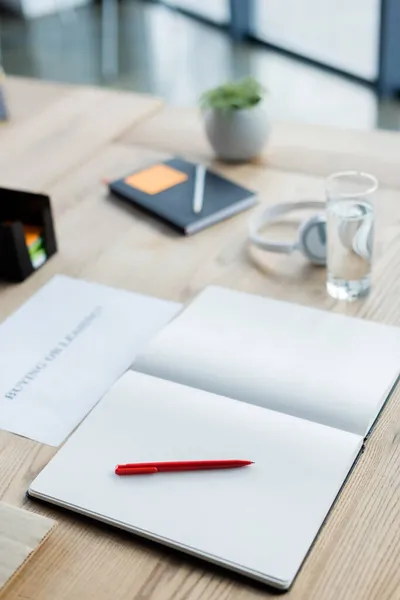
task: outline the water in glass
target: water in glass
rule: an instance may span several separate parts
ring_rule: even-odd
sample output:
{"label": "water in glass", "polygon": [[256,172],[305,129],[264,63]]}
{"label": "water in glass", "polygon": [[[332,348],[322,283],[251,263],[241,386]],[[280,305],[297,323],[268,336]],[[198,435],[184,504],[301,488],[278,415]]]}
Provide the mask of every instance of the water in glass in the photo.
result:
{"label": "water in glass", "polygon": [[371,284],[371,273],[373,230],[373,205],[365,199],[345,200],[339,199],[328,203],[327,212],[327,239],[328,243],[327,254],[327,289],[330,295],[338,299],[352,300],[367,295]]}

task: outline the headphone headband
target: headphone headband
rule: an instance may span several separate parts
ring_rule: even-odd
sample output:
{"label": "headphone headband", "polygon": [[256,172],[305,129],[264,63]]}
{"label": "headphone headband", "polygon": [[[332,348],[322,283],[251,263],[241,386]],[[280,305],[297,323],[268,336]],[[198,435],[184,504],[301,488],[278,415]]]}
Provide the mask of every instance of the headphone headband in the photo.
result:
{"label": "headphone headband", "polygon": [[274,205],[268,208],[260,214],[251,219],[249,225],[249,236],[252,243],[261,249],[273,252],[289,254],[299,248],[298,241],[293,242],[271,242],[264,238],[259,232],[265,225],[278,221],[284,215],[296,210],[313,209],[324,210],[326,206],[325,202],[314,200],[306,200],[308,201],[294,202]]}

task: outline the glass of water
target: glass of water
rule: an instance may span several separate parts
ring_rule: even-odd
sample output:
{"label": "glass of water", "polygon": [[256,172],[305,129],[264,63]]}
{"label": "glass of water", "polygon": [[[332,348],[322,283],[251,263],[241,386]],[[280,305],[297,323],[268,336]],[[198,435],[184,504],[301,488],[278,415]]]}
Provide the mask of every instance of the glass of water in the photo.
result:
{"label": "glass of water", "polygon": [[327,292],[336,299],[353,300],[365,296],[369,293],[371,285],[371,272],[374,217],[373,197],[378,188],[378,180],[370,174],[354,171],[347,171],[333,174],[326,179],[327,209]]}

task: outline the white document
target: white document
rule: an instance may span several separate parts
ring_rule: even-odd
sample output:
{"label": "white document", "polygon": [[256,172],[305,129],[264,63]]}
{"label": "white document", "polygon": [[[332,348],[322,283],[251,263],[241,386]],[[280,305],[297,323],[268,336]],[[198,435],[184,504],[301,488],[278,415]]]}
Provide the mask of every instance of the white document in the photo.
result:
{"label": "white document", "polygon": [[[32,484],[29,494],[183,550],[281,588],[287,588],[293,580],[352,465],[364,440],[357,435],[138,373],[128,371],[113,387]],[[254,465],[240,469],[159,474],[118,478],[113,472],[117,463],[200,459],[246,459],[254,461]]]}
{"label": "white document", "polygon": [[136,355],[156,332],[166,324],[182,308],[179,304],[61,276],[56,276],[15,313],[0,326],[0,428],[51,445],[59,445],[71,432],[111,386],[129,367]]}
{"label": "white document", "polygon": [[400,374],[400,329],[305,307],[216,287],[208,287],[178,317],[155,336],[133,365],[135,370],[180,383],[359,434],[365,436]]}

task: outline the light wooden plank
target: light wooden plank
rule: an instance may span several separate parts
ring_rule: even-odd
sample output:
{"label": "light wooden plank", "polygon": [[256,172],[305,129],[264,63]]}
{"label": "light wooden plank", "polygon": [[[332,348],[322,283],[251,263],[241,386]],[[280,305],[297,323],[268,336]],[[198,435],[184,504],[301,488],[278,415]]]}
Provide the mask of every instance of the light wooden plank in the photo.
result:
{"label": "light wooden plank", "polygon": [[43,190],[50,184],[90,157],[130,126],[161,108],[161,100],[143,95],[77,87],[56,102],[51,104],[48,109],[20,122],[10,129],[5,129],[0,138],[0,183],[5,186],[37,190]]}
{"label": "light wooden plank", "polygon": [[0,596],[5,589],[16,577],[25,564],[32,556],[45,540],[55,526],[55,522],[45,517],[0,502]]}
{"label": "light wooden plank", "polygon": [[5,96],[10,115],[9,121],[5,122],[0,125],[0,131],[2,136],[7,131],[26,119],[44,111],[48,110],[50,106],[68,95],[75,87],[65,84],[48,82],[21,77],[7,76],[3,84]]}
{"label": "light wooden plank", "polygon": [[[253,162],[277,169],[300,172],[325,177],[334,172],[345,170],[358,170],[373,173],[383,185],[391,187],[400,187],[400,171],[398,167],[398,157],[400,153],[400,132],[342,130],[328,127],[278,122],[272,124],[271,135],[261,156]],[[183,108],[167,106],[152,118],[128,130],[119,138],[121,142],[155,148],[191,158],[195,160],[209,162],[213,160],[214,154],[206,138],[200,111],[195,108]]]}
{"label": "light wooden plank", "polygon": [[191,159],[202,161],[212,160],[213,153],[205,134],[200,110],[192,107],[183,107],[167,106],[151,118],[140,124],[130,128],[118,137],[117,141],[129,144],[143,146],[168,152]]}
{"label": "light wooden plank", "polygon": [[400,132],[342,130],[329,127],[307,125],[288,123],[278,123],[272,130],[271,140],[262,157],[261,163],[285,170],[316,174],[325,177],[331,173],[346,170],[357,170],[372,173],[377,177],[382,185],[396,188],[400,187],[400,174],[397,157],[400,153]]}

